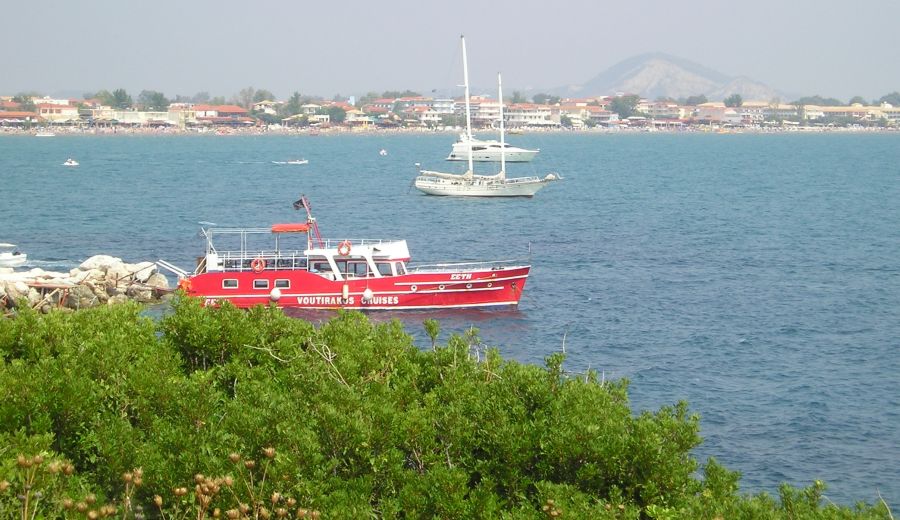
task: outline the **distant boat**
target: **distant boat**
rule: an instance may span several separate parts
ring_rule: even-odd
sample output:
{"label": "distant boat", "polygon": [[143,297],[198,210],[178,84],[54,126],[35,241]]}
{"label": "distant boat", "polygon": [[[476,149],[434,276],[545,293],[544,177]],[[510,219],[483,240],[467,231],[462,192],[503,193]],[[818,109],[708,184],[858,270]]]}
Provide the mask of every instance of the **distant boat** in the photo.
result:
{"label": "distant boat", "polygon": [[16,250],[15,251],[16,245],[8,243],[0,243],[0,267],[16,267],[25,263],[27,259],[27,255]]}
{"label": "distant boat", "polygon": [[420,170],[413,184],[416,188],[426,194],[444,196],[507,197],[532,197],[538,191],[550,183],[562,179],[558,174],[550,173],[542,178],[536,176],[512,178],[506,177],[506,148],[504,140],[502,81],[498,73],[498,97],[500,109],[500,138],[497,149],[500,162],[500,172],[495,175],[476,175],[474,171],[473,142],[471,138],[471,120],[469,106],[469,83],[465,41],[463,37],[462,47],[466,113],[466,134],[466,157],[468,161],[468,170],[462,174]]}
{"label": "distant boat", "polygon": [[63,164],[63,166],[79,166],[79,163],[75,160],[71,158],[68,158]]}
{"label": "distant boat", "polygon": [[305,159],[297,159],[299,160],[279,161],[272,161],[273,164],[280,165],[305,165],[309,163],[309,161]]}
{"label": "distant boat", "polygon": [[482,140],[463,132],[453,145],[451,153],[447,158],[448,161],[467,161],[471,149],[472,160],[479,162],[499,162],[505,153],[505,162],[530,162],[540,150],[536,149],[525,149],[495,140]]}
{"label": "distant boat", "polygon": [[54,137],[56,134],[54,132],[48,131],[40,131],[35,134],[35,137]]}
{"label": "distant boat", "polygon": [[382,156],[387,156],[388,154],[388,153],[385,149],[381,149],[379,153]]}

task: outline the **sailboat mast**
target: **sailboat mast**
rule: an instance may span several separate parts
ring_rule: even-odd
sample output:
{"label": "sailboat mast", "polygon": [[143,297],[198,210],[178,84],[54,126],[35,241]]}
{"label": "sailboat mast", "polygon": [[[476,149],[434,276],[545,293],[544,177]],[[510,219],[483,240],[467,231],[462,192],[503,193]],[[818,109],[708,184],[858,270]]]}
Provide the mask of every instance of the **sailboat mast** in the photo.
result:
{"label": "sailboat mast", "polygon": [[468,172],[474,172],[473,162],[472,139],[473,139],[471,125],[470,96],[466,48],[464,35],[461,35],[464,79],[465,106],[466,118],[466,130],[468,157]]}
{"label": "sailboat mast", "polygon": [[498,96],[499,106],[500,128],[500,139],[501,159],[501,163],[499,176],[501,180],[505,179],[505,147],[504,116],[503,104],[502,83],[501,75],[498,71]]}

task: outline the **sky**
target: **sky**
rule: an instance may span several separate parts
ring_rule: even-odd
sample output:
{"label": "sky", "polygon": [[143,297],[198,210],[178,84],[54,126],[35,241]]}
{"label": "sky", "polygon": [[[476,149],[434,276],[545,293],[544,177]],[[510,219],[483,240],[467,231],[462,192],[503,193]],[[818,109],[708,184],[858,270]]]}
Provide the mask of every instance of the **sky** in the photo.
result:
{"label": "sky", "polygon": [[204,92],[229,99],[245,88],[266,89],[282,100],[294,92],[327,97],[409,89],[426,94],[458,94],[462,80],[459,35],[466,36],[471,83],[474,87],[495,85],[497,72],[503,72],[504,91],[542,89],[584,83],[616,63],[644,52],[662,52],[692,61],[730,76],[745,76],[783,92],[827,97],[876,99],[900,88],[900,2],[893,0],[763,0],[739,2],[724,0],[635,0],[608,2],[597,0],[461,0],[453,1],[403,0],[333,1],[133,0],[0,0],[4,28],[0,33],[3,66],[0,75],[0,96],[32,91],[58,96],[124,88],[134,97],[142,90],[162,91],[168,97]]}

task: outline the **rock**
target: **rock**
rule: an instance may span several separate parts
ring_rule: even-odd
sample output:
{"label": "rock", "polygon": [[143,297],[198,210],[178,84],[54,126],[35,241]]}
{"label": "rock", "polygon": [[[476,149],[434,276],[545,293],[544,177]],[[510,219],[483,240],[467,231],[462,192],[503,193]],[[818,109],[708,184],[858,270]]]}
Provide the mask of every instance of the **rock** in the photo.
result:
{"label": "rock", "polygon": [[27,298],[29,305],[33,306],[40,302],[43,298],[39,291],[33,288],[29,288],[27,292]]}
{"label": "rock", "polygon": [[0,275],[4,275],[9,274],[14,272],[14,270],[13,268],[5,267],[0,267]]}
{"label": "rock", "polygon": [[125,264],[126,269],[133,274],[133,278],[137,281],[143,283],[147,281],[151,276],[157,272],[157,265],[153,262],[142,262],[135,264]]}
{"label": "rock", "polygon": [[125,293],[129,297],[141,303],[146,303],[154,301],[154,291],[152,287],[141,285],[131,285]]}
{"label": "rock", "polygon": [[125,303],[128,301],[128,297],[124,294],[118,294],[113,296],[108,299],[107,304],[110,305]]}
{"label": "rock", "polygon": [[69,291],[68,297],[66,301],[66,307],[73,309],[79,309],[92,307],[98,304],[99,300],[90,287],[83,285],[78,285]]}
{"label": "rock", "polygon": [[147,279],[146,284],[156,289],[169,289],[170,287],[168,280],[162,273],[156,272],[151,276]]}
{"label": "rock", "polygon": [[99,269],[106,272],[111,265],[123,263],[121,259],[107,255],[95,255],[86,260],[80,265],[80,269],[84,270]]}

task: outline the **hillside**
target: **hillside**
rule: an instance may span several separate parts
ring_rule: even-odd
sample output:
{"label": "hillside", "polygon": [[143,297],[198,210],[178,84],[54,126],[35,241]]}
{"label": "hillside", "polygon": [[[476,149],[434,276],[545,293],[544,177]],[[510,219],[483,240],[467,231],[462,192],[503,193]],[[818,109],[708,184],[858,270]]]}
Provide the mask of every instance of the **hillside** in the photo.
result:
{"label": "hillside", "polygon": [[711,100],[720,100],[732,94],[739,94],[745,99],[770,99],[781,95],[778,91],[768,86],[745,77],[730,77],[690,61],[661,53],[650,53],[633,57],[616,64],[583,84],[557,88],[552,90],[559,95],[573,97],[583,97],[619,93],[638,94],[645,98],[654,99],[659,97],[682,98],[702,94]]}

